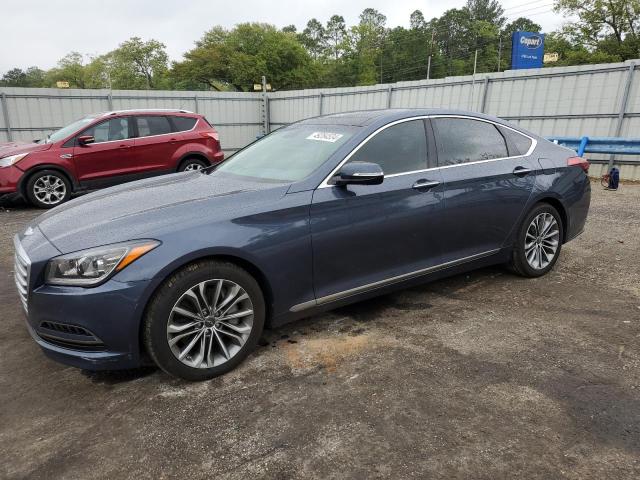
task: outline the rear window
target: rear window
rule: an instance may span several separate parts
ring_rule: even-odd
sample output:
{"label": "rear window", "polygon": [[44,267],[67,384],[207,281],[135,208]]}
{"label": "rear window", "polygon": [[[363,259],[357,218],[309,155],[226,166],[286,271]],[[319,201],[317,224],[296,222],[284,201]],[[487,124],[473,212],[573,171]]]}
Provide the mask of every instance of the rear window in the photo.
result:
{"label": "rear window", "polygon": [[438,165],[452,165],[485,160],[508,157],[507,147],[504,138],[494,124],[487,122],[472,119],[456,118],[444,118],[435,118],[432,123],[436,134],[436,140],[438,144]]}
{"label": "rear window", "polygon": [[191,130],[194,127],[197,120],[196,118],[180,116],[173,116],[171,118],[177,132],[179,132]]}
{"label": "rear window", "polygon": [[138,135],[140,137],[150,136],[171,133],[172,131],[171,125],[167,117],[163,116],[141,116],[137,117]]}

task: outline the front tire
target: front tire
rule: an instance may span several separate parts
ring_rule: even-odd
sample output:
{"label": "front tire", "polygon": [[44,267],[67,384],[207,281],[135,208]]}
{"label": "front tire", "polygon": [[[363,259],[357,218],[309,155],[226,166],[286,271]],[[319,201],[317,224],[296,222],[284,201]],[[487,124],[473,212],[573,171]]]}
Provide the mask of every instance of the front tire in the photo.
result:
{"label": "front tire", "polygon": [[26,195],[31,204],[39,208],[45,209],[49,209],[68,201],[71,195],[71,185],[65,175],[55,170],[43,170],[35,173],[28,179],[26,186]]}
{"label": "front tire", "polygon": [[248,272],[232,263],[215,261],[201,261],[187,266],[170,277],[158,290],[149,303],[144,321],[143,340],[146,350],[157,365],[167,373],[187,380],[198,381],[210,379],[230,371],[243,361],[255,347],[264,327],[265,317],[265,307],[263,294],[257,282]]}
{"label": "front tire", "polygon": [[549,272],[554,266],[560,254],[563,236],[563,225],[558,211],[552,206],[544,202],[535,206],[525,218],[520,227],[514,248],[510,265],[511,269],[519,275],[530,278],[542,276]]}

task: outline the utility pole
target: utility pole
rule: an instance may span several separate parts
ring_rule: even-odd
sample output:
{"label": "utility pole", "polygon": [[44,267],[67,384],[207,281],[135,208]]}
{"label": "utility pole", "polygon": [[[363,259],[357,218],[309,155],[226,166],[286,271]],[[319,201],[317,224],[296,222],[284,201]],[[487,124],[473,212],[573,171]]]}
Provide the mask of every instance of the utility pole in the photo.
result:
{"label": "utility pole", "polygon": [[[475,77],[477,69],[477,63],[478,51],[476,48],[475,52],[474,61],[473,75],[472,80],[472,97],[471,101],[472,103],[472,107],[475,103]],[[473,110],[473,108],[470,109]]]}
{"label": "utility pole", "polygon": [[433,50],[433,46],[435,31],[436,30],[432,29],[431,42],[430,41],[429,52],[427,70],[427,80],[431,79],[430,78],[430,74],[431,62]]}
{"label": "utility pole", "polygon": [[500,33],[499,38],[499,44],[498,55],[497,72],[500,72],[501,66],[501,58],[502,42],[502,38]]}
{"label": "utility pole", "polygon": [[270,128],[269,99],[267,95],[267,83],[266,76],[263,75],[261,79],[262,93],[262,105],[263,127],[263,134],[266,135],[270,132]]}
{"label": "utility pole", "polygon": [[[475,50],[474,63],[473,76],[475,77],[476,74],[477,66],[478,51],[477,49]],[[474,77],[474,81],[475,79]]]}

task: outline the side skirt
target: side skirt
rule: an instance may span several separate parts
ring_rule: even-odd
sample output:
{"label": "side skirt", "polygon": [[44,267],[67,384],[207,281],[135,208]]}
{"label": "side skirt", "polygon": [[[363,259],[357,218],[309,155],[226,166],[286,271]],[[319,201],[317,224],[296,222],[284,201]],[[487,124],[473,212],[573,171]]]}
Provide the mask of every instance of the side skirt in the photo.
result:
{"label": "side skirt", "polygon": [[435,272],[467,263],[496,254],[501,249],[495,249],[490,251],[484,252],[434,266],[372,283],[341,292],[318,298],[314,301],[307,302],[292,306],[290,312],[298,312],[315,306],[319,306],[380,288],[398,283]]}

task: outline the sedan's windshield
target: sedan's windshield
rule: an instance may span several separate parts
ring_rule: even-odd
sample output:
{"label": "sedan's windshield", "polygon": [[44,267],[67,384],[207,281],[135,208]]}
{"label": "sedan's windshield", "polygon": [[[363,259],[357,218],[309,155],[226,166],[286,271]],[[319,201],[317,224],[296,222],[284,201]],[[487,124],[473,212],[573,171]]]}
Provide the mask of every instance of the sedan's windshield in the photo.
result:
{"label": "sedan's windshield", "polygon": [[93,116],[87,116],[76,121],[56,131],[48,136],[45,143],[54,143],[64,139],[69,136],[76,132],[93,121],[96,118]]}
{"label": "sedan's windshield", "polygon": [[321,165],[346,141],[355,133],[355,128],[335,125],[294,125],[276,131],[234,155],[218,167],[217,172],[223,172],[265,180],[280,181],[297,181],[306,178]]}

